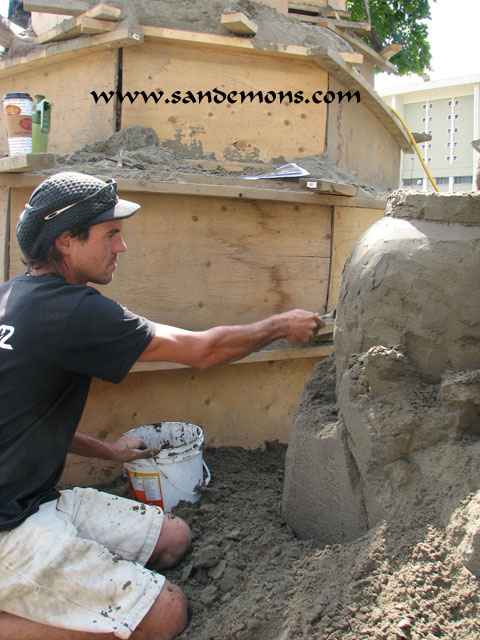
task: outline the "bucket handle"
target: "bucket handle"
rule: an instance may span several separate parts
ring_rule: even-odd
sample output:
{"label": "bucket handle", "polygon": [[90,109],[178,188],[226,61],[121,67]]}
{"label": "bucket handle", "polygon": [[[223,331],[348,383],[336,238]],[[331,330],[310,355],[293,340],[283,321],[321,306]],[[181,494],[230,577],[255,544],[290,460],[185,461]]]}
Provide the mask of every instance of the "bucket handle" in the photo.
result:
{"label": "bucket handle", "polygon": [[[198,495],[197,492],[188,490],[181,487],[171,480],[162,468],[160,468],[159,471],[161,475],[165,477],[168,482],[177,489],[184,493],[189,494],[193,496]],[[202,460],[203,467],[206,473],[206,477],[201,486],[207,486],[211,479],[211,474],[206,462]]]}

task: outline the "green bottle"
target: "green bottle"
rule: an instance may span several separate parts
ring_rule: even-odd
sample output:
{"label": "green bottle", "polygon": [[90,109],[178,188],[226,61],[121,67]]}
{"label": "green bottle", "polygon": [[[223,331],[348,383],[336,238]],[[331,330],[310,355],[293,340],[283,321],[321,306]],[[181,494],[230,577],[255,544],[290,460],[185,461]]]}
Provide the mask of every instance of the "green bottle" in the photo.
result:
{"label": "green bottle", "polygon": [[35,102],[33,106],[32,121],[32,152],[36,153],[41,152],[47,152],[48,136],[50,130],[51,114],[51,102],[45,99],[42,94],[34,94]]}

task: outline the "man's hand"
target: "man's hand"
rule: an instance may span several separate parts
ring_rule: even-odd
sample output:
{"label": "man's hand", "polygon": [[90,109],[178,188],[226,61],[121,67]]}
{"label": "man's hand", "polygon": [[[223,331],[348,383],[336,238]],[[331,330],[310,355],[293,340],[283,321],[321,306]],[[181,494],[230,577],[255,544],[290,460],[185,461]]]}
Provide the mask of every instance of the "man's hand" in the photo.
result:
{"label": "man's hand", "polygon": [[109,447],[112,455],[111,459],[120,462],[127,462],[141,458],[149,458],[154,456],[155,452],[148,448],[140,437],[126,435],[121,437],[116,441],[109,444]]}
{"label": "man's hand", "polygon": [[148,458],[154,456],[155,452],[149,449],[140,437],[125,435],[112,443],[105,442],[86,434],[77,431],[69,448],[69,452],[77,455],[121,462],[128,462],[140,458]]}
{"label": "man's hand", "polygon": [[287,331],[285,335],[285,339],[292,344],[301,344],[306,342],[316,335],[319,329],[325,326],[325,322],[315,313],[299,309],[281,313],[280,317],[286,321]]}

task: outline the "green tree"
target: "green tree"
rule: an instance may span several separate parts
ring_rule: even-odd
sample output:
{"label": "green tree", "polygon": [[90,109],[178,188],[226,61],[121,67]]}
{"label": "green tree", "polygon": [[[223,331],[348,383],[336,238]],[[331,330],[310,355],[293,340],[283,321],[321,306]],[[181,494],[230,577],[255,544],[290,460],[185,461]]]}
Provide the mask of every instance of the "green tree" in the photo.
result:
{"label": "green tree", "polygon": [[391,62],[397,66],[399,75],[414,73],[425,76],[430,68],[431,56],[430,46],[427,41],[428,31],[428,25],[421,21],[431,18],[429,0],[366,0],[346,0],[347,8],[351,13],[351,20],[365,20],[369,10],[373,34],[373,38],[363,38],[371,44],[371,39],[375,40],[375,31],[384,47],[394,43],[403,44],[403,49],[391,58]]}

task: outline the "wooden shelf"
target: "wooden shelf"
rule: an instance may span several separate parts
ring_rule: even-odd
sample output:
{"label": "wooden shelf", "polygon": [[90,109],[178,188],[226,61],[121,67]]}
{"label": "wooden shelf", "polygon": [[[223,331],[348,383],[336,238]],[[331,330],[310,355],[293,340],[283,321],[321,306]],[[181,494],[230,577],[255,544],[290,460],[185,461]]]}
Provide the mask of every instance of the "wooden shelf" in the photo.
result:
{"label": "wooden shelf", "polygon": [[[386,199],[363,198],[346,196],[340,196],[311,193],[300,188],[295,189],[284,181],[280,183],[273,180],[257,180],[255,185],[238,178],[223,178],[193,174],[177,174],[178,179],[182,182],[124,179],[116,178],[119,192],[131,192],[228,198],[240,198],[246,200],[271,201],[304,204],[335,206],[346,206],[371,209],[385,209]],[[0,185],[16,187],[34,188],[48,176],[28,173],[18,174],[0,173]],[[81,166],[81,169],[95,175],[97,168]],[[112,168],[113,175],[116,169]]]}
{"label": "wooden shelf", "polygon": [[50,153],[29,153],[27,154],[23,154],[5,157],[0,159],[0,173],[4,173],[23,172],[54,167],[56,163],[55,155]]}
{"label": "wooden shelf", "polygon": [[[322,358],[327,357],[332,353],[334,348],[332,344],[317,346],[306,346],[287,349],[263,350],[254,352],[242,359],[225,366],[263,362],[269,362],[291,360],[302,358]],[[193,368],[181,364],[166,362],[137,362],[130,371],[130,373],[178,369]]]}

